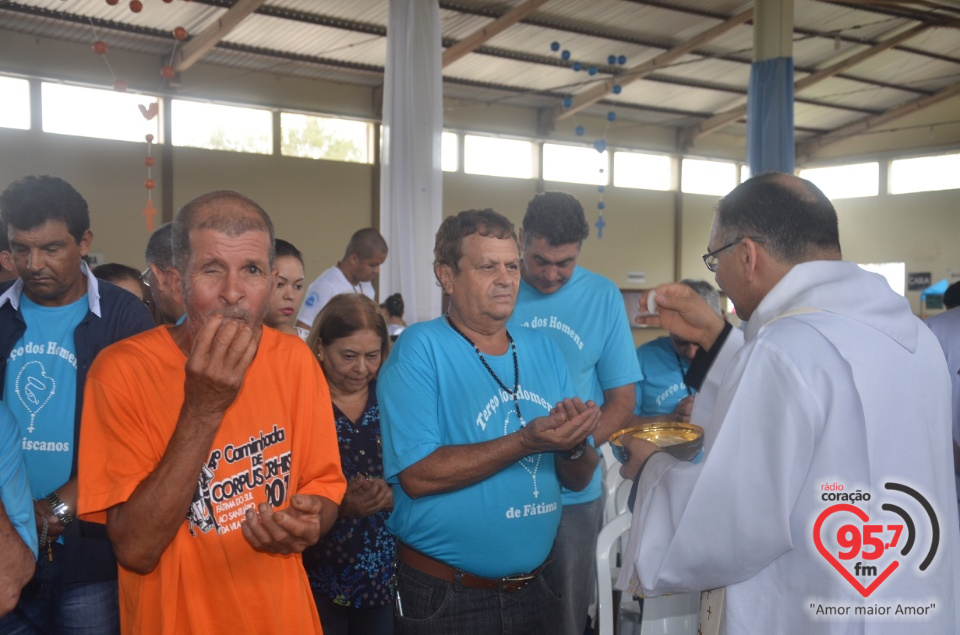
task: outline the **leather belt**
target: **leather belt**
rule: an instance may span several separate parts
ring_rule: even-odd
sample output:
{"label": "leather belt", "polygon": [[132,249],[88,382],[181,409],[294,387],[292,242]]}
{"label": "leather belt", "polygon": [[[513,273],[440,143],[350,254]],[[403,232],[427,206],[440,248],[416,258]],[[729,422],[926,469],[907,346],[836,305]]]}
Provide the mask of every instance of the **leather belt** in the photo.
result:
{"label": "leather belt", "polygon": [[501,578],[487,578],[471,574],[453,567],[419,552],[398,541],[397,546],[397,556],[399,561],[406,565],[423,573],[452,584],[458,584],[463,587],[495,590],[507,592],[517,592],[524,588],[540,574],[549,561],[545,563],[528,573],[512,575]]}

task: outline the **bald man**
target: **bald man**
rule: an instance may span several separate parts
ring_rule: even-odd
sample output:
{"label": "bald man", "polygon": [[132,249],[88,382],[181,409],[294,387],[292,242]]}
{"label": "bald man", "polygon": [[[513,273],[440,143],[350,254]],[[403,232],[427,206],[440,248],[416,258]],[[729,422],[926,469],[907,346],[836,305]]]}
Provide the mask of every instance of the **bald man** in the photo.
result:
{"label": "bald man", "polygon": [[630,540],[618,586],[647,595],[726,588],[702,623],[705,633],[719,620],[727,635],[766,633],[960,633],[957,607],[960,537],[954,493],[949,373],[936,338],[912,313],[908,300],[892,291],[883,278],[842,260],[836,211],[816,185],[791,175],[768,173],[744,182],[718,203],[704,261],[746,324],[742,332],[731,328],[688,285],[669,285],[655,290],[662,327],[702,348],[686,378],[700,390],[690,421],[705,428],[704,459],[698,464],[682,463],[645,440],[629,439],[625,444],[631,457],[620,473],[636,481]]}

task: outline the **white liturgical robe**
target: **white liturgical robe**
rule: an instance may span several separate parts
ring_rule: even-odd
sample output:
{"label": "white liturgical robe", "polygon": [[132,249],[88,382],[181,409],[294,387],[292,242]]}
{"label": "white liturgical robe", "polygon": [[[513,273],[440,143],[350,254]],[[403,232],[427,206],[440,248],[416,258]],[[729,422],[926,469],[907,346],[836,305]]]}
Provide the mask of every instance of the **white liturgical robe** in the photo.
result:
{"label": "white liturgical robe", "polygon": [[726,587],[725,634],[842,633],[960,633],[960,611],[954,606],[960,587],[960,542],[952,461],[950,379],[938,340],[911,312],[908,301],[893,292],[884,279],[843,261],[816,261],[795,266],[761,302],[741,333],[734,328],[710,368],[691,419],[705,428],[705,458],[698,464],[682,463],[663,453],[652,456],[641,476],[626,556],[617,587],[649,595]]}

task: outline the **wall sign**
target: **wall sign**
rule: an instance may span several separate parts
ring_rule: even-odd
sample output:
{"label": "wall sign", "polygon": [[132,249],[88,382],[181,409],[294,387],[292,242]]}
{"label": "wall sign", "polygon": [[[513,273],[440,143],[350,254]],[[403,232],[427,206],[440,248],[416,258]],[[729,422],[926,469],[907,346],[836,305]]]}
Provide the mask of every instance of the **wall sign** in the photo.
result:
{"label": "wall sign", "polygon": [[922,291],[931,285],[932,277],[930,272],[921,272],[919,273],[908,273],[908,291]]}

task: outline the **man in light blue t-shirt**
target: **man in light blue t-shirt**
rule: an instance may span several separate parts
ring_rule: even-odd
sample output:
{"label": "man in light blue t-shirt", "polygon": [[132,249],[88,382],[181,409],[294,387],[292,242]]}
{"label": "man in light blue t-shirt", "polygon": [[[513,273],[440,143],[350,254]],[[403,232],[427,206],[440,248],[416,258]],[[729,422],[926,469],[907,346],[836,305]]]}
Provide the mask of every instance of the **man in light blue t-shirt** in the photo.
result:
{"label": "man in light blue t-shirt", "polygon": [[91,632],[108,634],[119,632],[117,565],[104,529],[76,520],[77,487],[76,460],[86,373],[99,351],[116,341],[154,326],[143,301],[127,291],[95,277],[82,259],[88,252],[93,238],[87,202],[72,185],[53,176],[28,176],[9,185],[0,196],[0,211],[20,278],[0,284],[0,396],[18,422],[20,443],[33,500],[33,516],[40,554],[33,580],[21,594],[16,610],[0,619],[0,632]]}
{"label": "man in light blue t-shirt", "polygon": [[435,274],[450,302],[446,316],[408,327],[380,371],[377,391],[380,404],[385,478],[394,485],[394,509],[387,526],[398,538],[396,625],[399,635],[442,635],[453,633],[545,634],[558,632],[560,600],[542,576],[560,517],[560,484],[579,490],[588,484],[599,458],[582,445],[596,426],[600,412],[596,404],[574,398],[575,390],[557,347],[541,332],[507,325],[515,303],[519,279],[519,249],[511,222],[492,210],[470,210],[445,219],[436,235]]}
{"label": "man in light blue t-shirt", "polygon": [[[559,346],[580,398],[601,404],[601,419],[594,437],[596,443],[602,443],[626,424],[634,409],[635,394],[634,385],[641,377],[633,347],[633,341],[621,293],[609,279],[577,266],[583,240],[587,238],[589,230],[580,201],[568,193],[546,192],[537,195],[529,202],[520,234],[523,251],[520,288],[516,308],[509,324],[530,327],[548,335]],[[586,623],[588,609],[595,591],[595,547],[602,520],[602,470],[599,463],[589,486],[581,492],[564,491],[562,518],[546,574],[548,582],[563,595],[561,635],[582,635]]]}

